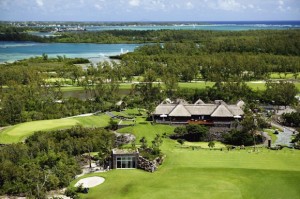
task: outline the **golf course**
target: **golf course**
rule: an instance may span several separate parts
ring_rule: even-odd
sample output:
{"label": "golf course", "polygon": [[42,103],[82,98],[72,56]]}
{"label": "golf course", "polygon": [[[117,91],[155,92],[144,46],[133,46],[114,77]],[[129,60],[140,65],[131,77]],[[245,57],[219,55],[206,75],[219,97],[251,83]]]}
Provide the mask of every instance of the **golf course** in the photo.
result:
{"label": "golf course", "polygon": [[85,127],[104,127],[108,125],[109,120],[109,116],[103,114],[99,116],[76,117],[50,120],[33,121],[31,122],[22,123],[12,126],[6,128],[0,131],[0,144],[8,144],[20,142],[37,131],[48,131],[53,130],[64,129],[69,128],[76,125],[81,125]]}
{"label": "golf course", "polygon": [[[200,81],[198,82],[179,82],[178,85],[180,88],[191,89],[203,89],[207,87],[211,87],[216,83],[214,82],[210,82]],[[266,89],[264,81],[248,81],[250,82],[246,82],[246,83],[252,90],[257,91],[259,90],[262,91]],[[84,87],[74,86],[64,86],[66,87],[61,87],[61,89],[63,92],[72,91],[83,91],[84,89]],[[122,90],[129,90],[133,87],[131,86],[138,83],[121,83],[119,89]],[[300,83],[298,82],[294,82],[295,85],[298,90],[300,89]],[[165,84],[161,83],[162,86],[165,86],[163,85]],[[157,82],[154,84],[158,84]]]}
{"label": "golf course", "polygon": [[[101,198],[112,199],[136,199],[140,198],[159,199],[161,198],[170,199],[202,198],[207,199],[221,198],[230,199],[262,199],[269,198],[276,199],[284,198],[295,199],[299,198],[300,192],[299,186],[300,174],[300,151],[292,149],[285,148],[281,150],[275,151],[264,148],[260,148],[255,153],[250,146],[243,150],[237,149],[228,151],[222,143],[217,142],[214,149],[210,150],[205,142],[194,143],[186,142],[182,145],[175,141],[168,138],[164,138],[161,148],[162,152],[166,155],[166,159],[156,172],[152,173],[137,169],[113,170],[106,172],[87,174],[71,182],[70,187],[72,187],[81,179],[95,176],[102,177],[106,180],[101,184],[90,188],[88,194],[81,194],[80,197],[88,199],[97,199]],[[19,142],[36,131],[66,128],[79,124],[86,126],[97,126],[99,127],[108,125],[109,119],[107,115],[103,114],[99,116],[91,116],[53,120],[38,121],[19,124],[8,128],[0,132],[0,137],[1,143],[14,143]],[[135,126],[126,127],[118,130],[119,133],[131,133],[135,135],[137,140],[145,136],[149,145],[156,134],[169,134],[173,132],[175,126],[152,124],[146,121],[144,117],[137,117]]]}
{"label": "golf course", "polygon": [[[206,143],[198,143],[199,148],[193,149],[190,145],[197,145],[197,143],[187,143],[183,146],[173,140],[165,139],[161,149],[166,155],[165,161],[156,172],[150,173],[140,170],[110,170],[109,172],[101,173],[89,174],[73,181],[70,186],[72,186],[80,179],[92,176],[99,176],[105,178],[105,182],[102,184],[90,189],[89,194],[81,194],[81,198],[94,199],[101,197],[109,199],[124,198],[132,199],[143,198],[157,199],[162,198],[170,199],[200,198],[218,198],[239,199],[243,198],[247,199],[284,198],[294,199],[299,198],[300,192],[299,186],[300,174],[300,151],[286,148],[279,151],[274,151],[264,148],[260,148],[254,153],[250,147],[243,150],[235,150],[231,151],[215,149],[209,150]],[[121,129],[119,132],[134,133],[138,139],[146,135],[148,142],[153,138],[155,134],[171,133],[174,127],[159,125],[153,125],[147,123]],[[222,147],[222,144],[217,143],[215,147]]]}

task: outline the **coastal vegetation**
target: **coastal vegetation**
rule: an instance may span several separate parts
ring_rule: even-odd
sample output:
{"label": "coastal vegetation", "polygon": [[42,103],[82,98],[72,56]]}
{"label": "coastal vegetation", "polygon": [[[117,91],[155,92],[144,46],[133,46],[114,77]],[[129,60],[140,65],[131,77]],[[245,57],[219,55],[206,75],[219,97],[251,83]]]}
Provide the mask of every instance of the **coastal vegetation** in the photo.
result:
{"label": "coastal vegetation", "polygon": [[[82,59],[72,59],[64,57],[49,58],[44,54],[43,56],[21,61],[16,63],[0,65],[1,72],[0,77],[0,87],[1,97],[0,108],[1,126],[37,120],[50,119],[54,119],[99,111],[114,110],[117,108],[115,104],[121,99],[126,103],[128,107],[134,107],[140,105],[151,111],[156,104],[161,102],[165,97],[183,98],[189,101],[195,101],[200,98],[206,101],[217,99],[221,99],[228,102],[233,102],[242,99],[248,102],[259,101],[275,105],[289,105],[295,103],[296,99],[293,97],[298,93],[299,82],[294,83],[290,80],[283,80],[279,83],[273,81],[269,81],[258,83],[247,82],[242,79],[235,81],[231,80],[211,82],[205,80],[201,74],[201,70],[193,71],[195,77],[192,82],[183,82],[179,79],[183,76],[179,72],[181,65],[175,65],[165,68],[155,64],[158,62],[145,62],[135,67],[136,62],[126,62],[131,55],[126,55],[126,58],[119,63],[114,62],[110,63],[106,62],[99,63],[96,67],[88,63],[88,60]],[[78,98],[74,96],[68,96],[66,92],[75,92],[75,90],[83,91],[84,98]],[[146,66],[150,69],[137,69],[142,66]],[[134,77],[138,82],[132,83],[130,82]],[[163,70],[159,74],[159,68]]]}

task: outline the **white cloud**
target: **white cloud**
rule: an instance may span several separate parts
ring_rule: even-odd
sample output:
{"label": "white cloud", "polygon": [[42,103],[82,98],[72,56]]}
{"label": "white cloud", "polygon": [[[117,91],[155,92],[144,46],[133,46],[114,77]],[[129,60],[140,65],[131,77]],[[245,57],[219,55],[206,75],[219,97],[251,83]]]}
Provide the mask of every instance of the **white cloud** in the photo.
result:
{"label": "white cloud", "polygon": [[43,0],[36,0],[37,5],[41,7],[43,7],[44,3]]}
{"label": "white cloud", "polygon": [[144,3],[143,8],[146,10],[150,11],[165,10],[168,8],[173,8],[177,6],[175,5],[173,1],[172,3],[167,1],[167,5],[165,1],[166,0],[155,0],[147,1],[145,0]]}
{"label": "white cloud", "polygon": [[218,0],[217,5],[217,7],[215,8],[228,11],[238,10],[245,7],[242,6],[244,5],[242,5],[238,2],[235,0]]}
{"label": "white cloud", "polygon": [[[43,19],[49,20],[53,19],[66,20],[74,19],[91,20],[127,20],[152,19],[150,18],[165,20],[176,19],[189,20],[193,17],[197,20],[234,20],[238,19],[242,20],[269,19],[295,20],[299,19],[300,7],[300,0],[0,0],[0,19],[20,19],[18,20],[34,19],[39,20],[42,12],[45,17]],[[101,12],[93,12],[97,10],[101,10]],[[17,8],[18,12],[14,12]],[[69,18],[64,17],[69,15]]]}
{"label": "white cloud", "polygon": [[188,9],[193,9],[194,7],[194,6],[190,1],[186,3],[187,10]]}
{"label": "white cloud", "polygon": [[284,1],[283,0],[279,0],[278,3],[280,5],[284,5]]}
{"label": "white cloud", "polygon": [[95,8],[99,10],[102,10],[103,8],[101,5],[97,4],[95,4]]}
{"label": "white cloud", "polygon": [[249,4],[248,7],[252,9],[254,8],[254,5],[253,4]]}
{"label": "white cloud", "polygon": [[129,3],[130,6],[132,6],[136,7],[140,5],[140,0],[130,0]]}
{"label": "white cloud", "polygon": [[282,0],[278,0],[277,5],[278,3],[278,8],[280,11],[284,12],[289,9],[287,8],[285,8],[285,2]]}

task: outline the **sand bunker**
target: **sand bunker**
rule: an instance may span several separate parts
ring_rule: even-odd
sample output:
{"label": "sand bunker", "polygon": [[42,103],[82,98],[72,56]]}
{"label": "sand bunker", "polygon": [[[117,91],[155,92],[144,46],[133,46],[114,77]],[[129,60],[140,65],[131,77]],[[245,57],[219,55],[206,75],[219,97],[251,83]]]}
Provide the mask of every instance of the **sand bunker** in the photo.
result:
{"label": "sand bunker", "polygon": [[100,177],[87,177],[89,178],[85,178],[78,181],[75,185],[75,187],[77,187],[81,184],[84,186],[82,187],[89,188],[94,187],[98,185],[103,183],[105,180],[104,178]]}

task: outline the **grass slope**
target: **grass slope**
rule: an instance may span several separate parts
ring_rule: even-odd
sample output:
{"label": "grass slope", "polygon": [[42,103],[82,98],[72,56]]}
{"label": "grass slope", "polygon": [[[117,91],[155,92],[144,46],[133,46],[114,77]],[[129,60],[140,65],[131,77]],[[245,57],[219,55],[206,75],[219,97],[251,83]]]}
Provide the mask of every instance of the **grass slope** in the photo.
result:
{"label": "grass slope", "polygon": [[181,148],[176,146],[175,142],[165,140],[168,150],[164,150],[168,158],[156,173],[150,173],[138,170],[113,170],[106,173],[91,174],[88,176],[102,176],[107,180],[101,185],[90,189],[89,194],[82,195],[83,198],[92,199],[96,199],[100,197],[108,199],[136,199],[141,198],[158,199],[162,198],[167,199],[203,198],[216,199],[220,198],[237,199],[247,198],[260,199],[271,198],[275,199],[284,198],[295,199],[299,197],[300,191],[298,187],[298,183],[300,179],[300,162],[299,158],[300,152],[287,150],[281,151],[262,151],[258,153],[250,153],[246,150],[238,151],[194,150]]}
{"label": "grass slope", "polygon": [[[193,147],[199,147],[208,149],[209,148],[208,146],[208,142],[184,142],[184,145],[182,146]],[[215,142],[214,149],[218,149],[227,147],[223,144],[224,143],[219,142]]]}
{"label": "grass slope", "polygon": [[[83,177],[94,176],[103,176],[106,180],[104,183],[96,187],[90,189],[89,194],[82,194],[82,198],[91,199],[105,198],[108,199],[136,199],[141,198],[154,199],[158,199],[162,198],[166,199],[207,198],[212,199],[216,198],[233,199],[262,199],[269,198],[276,199],[285,198],[294,199],[299,198],[300,192],[299,186],[300,174],[300,151],[296,150],[285,149],[281,151],[272,151],[265,149],[260,149],[258,153],[253,153],[250,149],[231,151],[210,150],[206,149],[192,150],[191,148],[181,147],[175,140],[165,139],[162,148],[167,157],[163,165],[154,173],[150,173],[139,170],[114,170],[104,173],[89,174]],[[168,134],[172,132],[174,127],[166,125],[152,125],[149,123],[143,123],[141,117],[136,126],[122,129],[118,132],[129,132],[136,135],[137,140],[143,136],[147,137],[148,142],[151,141],[156,133],[161,134],[165,132]],[[197,145],[207,145],[207,143],[193,143]],[[80,179],[77,179],[70,184],[72,186]]]}
{"label": "grass slope", "polygon": [[268,135],[271,137],[272,143],[273,145],[277,139],[277,137],[275,133],[274,135],[274,130],[272,129],[264,129],[265,132],[269,134]]}
{"label": "grass slope", "polygon": [[120,133],[130,133],[135,135],[136,136],[137,144],[142,137],[146,137],[149,145],[154,138],[156,134],[160,134],[161,135],[165,133],[167,134],[171,134],[173,132],[175,127],[173,126],[165,125],[161,125],[157,124],[153,125],[152,126],[150,122],[145,122],[144,118],[138,117],[136,119],[136,126],[132,126],[120,129],[120,130],[117,131]]}
{"label": "grass slope", "polygon": [[83,117],[69,118],[50,120],[45,120],[29,122],[23,123],[9,127],[1,131],[0,132],[0,143],[3,144],[7,144],[21,142],[27,137],[31,135],[36,131],[47,131],[52,130],[69,128],[76,125],[81,125],[89,127],[103,127],[108,125],[109,120],[109,116],[105,115],[100,115],[102,116],[91,116]]}

